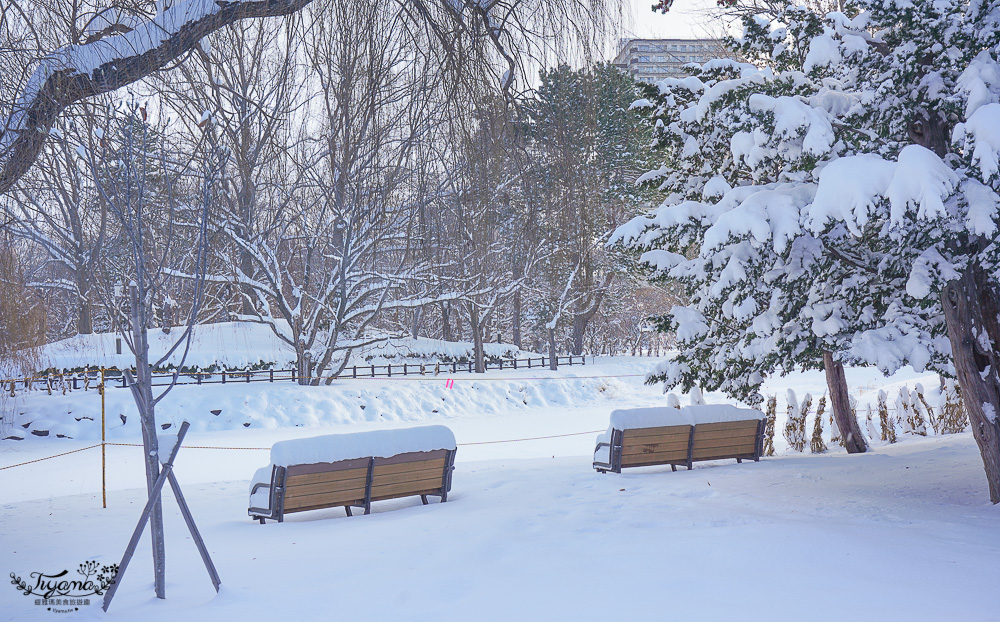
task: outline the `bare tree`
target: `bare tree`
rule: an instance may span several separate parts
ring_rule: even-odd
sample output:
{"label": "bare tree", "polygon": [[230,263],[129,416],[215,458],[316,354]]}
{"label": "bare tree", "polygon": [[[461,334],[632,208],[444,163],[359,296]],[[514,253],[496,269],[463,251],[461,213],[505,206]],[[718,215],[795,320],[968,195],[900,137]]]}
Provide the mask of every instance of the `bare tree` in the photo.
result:
{"label": "bare tree", "polygon": [[[166,138],[147,123],[145,109],[132,103],[125,113],[112,117],[99,148],[88,151],[89,164],[99,193],[120,230],[125,248],[123,266],[104,265],[95,286],[100,292],[119,333],[135,357],[135,371],[124,370],[139,414],[142,430],[147,487],[151,495],[159,473],[159,464],[155,407],[173,387],[178,375],[154,397],[152,370],[176,355],[182,368],[190,343],[191,332],[203,299],[200,275],[204,273],[208,251],[208,216],[220,163],[217,154],[211,153],[185,160],[174,157],[179,152],[164,144]],[[159,359],[152,359],[147,332],[154,322],[154,303],[177,277],[178,272],[196,276],[184,327]],[[161,503],[157,500],[149,519],[153,551],[155,593],[159,599],[165,597],[165,552]],[[113,301],[113,288],[127,278],[128,312],[123,316]],[[194,179],[186,179],[195,170]]]}
{"label": "bare tree", "polygon": [[[85,14],[70,10],[64,19],[70,24],[70,41],[53,41],[38,35],[33,15],[17,0],[9,0],[0,23],[10,41],[0,52],[17,69],[7,75],[0,111],[4,129],[0,135],[0,193],[7,192],[36,160],[49,130],[68,105],[133,84],[182,60],[202,39],[224,27],[245,19],[291,15],[309,4],[311,0],[235,0],[228,2],[181,1],[167,4],[152,16],[152,1],[129,11],[118,7]],[[383,9],[394,12],[408,29],[424,29],[443,52],[447,67],[464,70],[470,53],[493,61],[480,66],[496,68],[496,85],[504,92],[510,91],[520,69],[519,56],[523,52],[543,53],[559,42],[572,40],[588,48],[596,32],[603,32],[607,13],[602,0],[526,0],[481,2],[477,0],[406,0],[391,4],[382,0]]]}
{"label": "bare tree", "polygon": [[11,193],[13,212],[10,231],[18,237],[30,241],[43,250],[48,258],[33,271],[30,281],[32,287],[59,292],[70,299],[74,312],[73,325],[76,333],[88,334],[94,331],[94,316],[99,310],[98,300],[92,291],[94,276],[98,270],[100,261],[108,256],[107,243],[115,236],[109,229],[107,205],[100,198],[88,172],[74,145],[85,144],[95,148],[93,115],[78,112],[75,124],[62,128],[60,134],[40,156],[40,164]]}

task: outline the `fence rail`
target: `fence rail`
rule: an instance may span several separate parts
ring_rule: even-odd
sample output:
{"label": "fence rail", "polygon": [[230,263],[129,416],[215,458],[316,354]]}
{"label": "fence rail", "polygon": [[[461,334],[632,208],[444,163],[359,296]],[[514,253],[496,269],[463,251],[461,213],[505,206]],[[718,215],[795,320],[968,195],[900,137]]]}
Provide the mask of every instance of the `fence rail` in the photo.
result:
{"label": "fence rail", "polygon": [[[415,363],[351,366],[344,369],[337,378],[342,379],[386,378],[418,375],[423,376],[475,372],[474,363],[470,361],[463,363],[455,362]],[[19,391],[44,390],[50,393],[95,388],[100,384],[101,369],[77,372],[0,380],[0,387],[13,396]],[[264,382],[300,381],[296,369],[273,370],[221,371],[209,372],[177,372],[177,385],[192,385]],[[547,368],[551,359],[545,356],[517,359],[485,361],[485,370],[515,370]],[[104,369],[105,383],[109,386],[128,387],[126,377],[119,369]],[[172,382],[176,372],[153,372],[151,386],[166,386]],[[585,365],[585,355],[556,356],[557,366]]]}

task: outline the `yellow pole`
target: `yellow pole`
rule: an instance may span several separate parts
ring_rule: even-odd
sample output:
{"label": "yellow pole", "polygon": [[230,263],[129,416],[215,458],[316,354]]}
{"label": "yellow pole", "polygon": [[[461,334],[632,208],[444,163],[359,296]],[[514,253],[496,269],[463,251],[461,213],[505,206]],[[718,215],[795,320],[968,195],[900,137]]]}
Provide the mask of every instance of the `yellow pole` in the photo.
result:
{"label": "yellow pole", "polygon": [[101,448],[102,450],[102,507],[106,509],[106,448],[105,441],[106,441],[105,432],[105,371],[103,367],[101,369],[101,382],[99,386],[99,390],[101,398],[102,439]]}

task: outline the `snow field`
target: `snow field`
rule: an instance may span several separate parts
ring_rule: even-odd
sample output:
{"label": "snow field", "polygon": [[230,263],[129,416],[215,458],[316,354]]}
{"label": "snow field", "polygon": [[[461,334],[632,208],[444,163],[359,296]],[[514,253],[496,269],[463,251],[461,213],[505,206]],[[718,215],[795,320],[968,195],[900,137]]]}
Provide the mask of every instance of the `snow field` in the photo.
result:
{"label": "snow field", "polygon": [[[779,405],[775,457],[738,465],[733,461],[700,463],[690,472],[654,466],[601,476],[590,465],[596,432],[607,428],[612,410],[665,404],[661,390],[632,375],[652,365],[648,359],[612,359],[591,367],[562,369],[555,379],[533,383],[496,371],[475,380],[457,376],[453,391],[439,381],[358,381],[317,388],[277,384],[182,387],[164,403],[195,424],[177,458],[176,473],[224,583],[216,596],[169,492],[165,493],[167,541],[167,601],[153,599],[149,547],[141,544],[109,613],[111,619],[215,621],[240,617],[319,620],[343,611],[361,620],[595,620],[633,616],[656,619],[841,620],[845,614],[836,594],[849,594],[852,619],[995,620],[994,588],[1000,578],[998,508],[988,504],[980,457],[970,434],[923,438],[904,434],[895,446],[876,442],[868,455],[848,456],[838,447],[823,455],[790,453],[780,434],[785,410]],[[260,526],[247,517],[247,483],[276,441],[334,433],[411,427],[426,422],[448,425],[459,443],[450,502],[423,506],[417,498],[374,503],[372,515],[348,518],[336,508],[291,515],[285,523]],[[100,448],[0,471],[0,524],[4,524],[0,568],[7,572],[57,571],[93,558],[103,564],[117,563],[145,500],[140,448],[108,445],[108,509],[101,509]],[[94,444],[88,438],[0,441],[0,467]],[[52,614],[11,587],[0,591],[0,620],[51,619]],[[823,374],[818,372],[773,379],[769,392],[822,395]],[[847,370],[853,395],[874,396],[887,381],[867,370]],[[33,404],[100,403],[94,396],[30,396]],[[113,432],[119,441],[139,442],[138,427],[130,421]],[[73,618],[106,619],[96,600]],[[911,373],[894,376],[892,382],[933,382]],[[127,390],[107,393],[124,409]],[[626,376],[621,378],[571,378],[570,374]],[[255,413],[247,429],[236,413]],[[237,451],[194,447],[261,447]],[[709,404],[724,400],[708,393]]]}
{"label": "snow field", "polygon": [[[423,506],[415,499],[375,503],[372,515],[347,518],[341,510],[323,510],[290,516],[286,523],[261,526],[246,518],[246,479],[202,482],[182,466],[219,459],[181,450],[178,476],[223,580],[222,592],[216,596],[170,497],[166,499],[168,555],[167,601],[152,599],[149,548],[141,545],[111,609],[111,619],[206,620],[269,617],[319,620],[343,610],[363,620],[508,620],[513,619],[596,620],[635,615],[663,619],[838,620],[844,611],[832,601],[831,584],[850,594],[853,620],[995,620],[994,590],[1000,571],[995,562],[1000,546],[996,532],[997,508],[983,503],[981,466],[969,433],[897,444],[867,455],[782,456],[742,465],[722,461],[675,473],[660,467],[633,469],[619,476],[595,474],[586,456],[463,461],[461,448],[450,502]],[[100,494],[89,493],[0,504],[6,544],[0,552],[3,565],[22,574],[36,568],[63,568],[87,559],[116,563],[144,500],[141,486],[110,493],[108,510],[100,510]],[[50,619],[51,614],[11,589],[0,592],[0,618],[14,620]],[[95,604],[81,613],[80,619],[106,619]]]}

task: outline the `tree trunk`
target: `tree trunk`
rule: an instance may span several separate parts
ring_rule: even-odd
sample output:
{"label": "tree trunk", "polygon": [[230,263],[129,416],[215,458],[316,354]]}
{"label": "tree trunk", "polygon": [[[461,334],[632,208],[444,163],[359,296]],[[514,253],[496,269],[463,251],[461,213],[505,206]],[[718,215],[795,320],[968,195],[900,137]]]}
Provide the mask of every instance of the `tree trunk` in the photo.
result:
{"label": "tree trunk", "polygon": [[[140,295],[139,288],[133,284],[130,289],[132,328],[135,351],[136,376],[131,386],[139,414],[143,438],[144,458],[147,486],[147,494],[151,494],[155,483],[159,476],[159,464],[157,431],[151,385],[151,376],[149,364],[149,351],[144,310],[140,306],[146,295]],[[149,518],[154,570],[154,588],[157,598],[165,599],[165,550],[161,499],[157,497]]]}
{"label": "tree trunk", "polygon": [[441,305],[442,339],[445,341],[453,341],[450,317],[450,303],[446,302],[442,302]]}
{"label": "tree trunk", "polygon": [[551,371],[557,371],[558,367],[558,363],[556,349],[555,331],[554,328],[547,328],[549,348],[549,366]]}
{"label": "tree trunk", "polygon": [[512,342],[518,349],[522,349],[522,328],[521,324],[522,308],[522,294],[519,288],[515,293],[513,298],[512,321]]}
{"label": "tree trunk", "polygon": [[851,411],[850,398],[843,365],[840,361],[834,360],[832,353],[825,350],[823,354],[825,372],[834,418],[841,433],[848,453],[863,453],[867,452],[867,446],[856,417]]}
{"label": "tree trunk", "polygon": [[997,418],[1000,413],[1000,378],[997,365],[1000,360],[996,348],[1000,334],[997,315],[1000,308],[996,292],[986,284],[986,278],[979,266],[969,266],[960,279],[948,283],[942,291],[942,301],[955,368],[974,436],[981,452],[992,503],[1000,503],[1000,423]]}
{"label": "tree trunk", "polygon": [[[252,316],[255,312],[253,301],[255,296],[255,292],[251,285],[245,284],[239,284],[241,313],[247,316]],[[253,259],[249,253],[244,250],[240,250],[240,268],[244,275],[250,278],[253,274]]]}
{"label": "tree trunk", "polygon": [[80,334],[93,334],[93,304],[87,297],[81,296],[79,303],[77,332]]}
{"label": "tree trunk", "polygon": [[419,336],[424,317],[424,311],[423,307],[418,307],[414,310],[411,327],[411,334],[413,339],[419,338]]}
{"label": "tree trunk", "polygon": [[463,317],[459,309],[454,315],[454,331],[453,336],[455,341],[463,341],[464,339]]}
{"label": "tree trunk", "polygon": [[474,363],[475,373],[485,373],[485,361],[482,328],[480,324],[479,311],[475,304],[470,303],[469,307],[470,317],[470,326],[472,334],[474,346]]}

